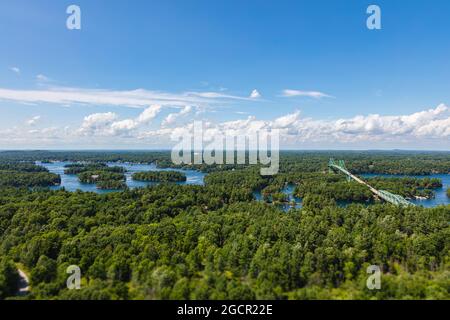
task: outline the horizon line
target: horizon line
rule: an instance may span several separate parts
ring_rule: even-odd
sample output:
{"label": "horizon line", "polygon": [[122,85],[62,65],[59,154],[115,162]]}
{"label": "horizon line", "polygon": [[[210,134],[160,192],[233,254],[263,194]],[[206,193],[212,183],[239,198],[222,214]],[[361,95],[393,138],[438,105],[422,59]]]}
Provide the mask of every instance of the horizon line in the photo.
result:
{"label": "horizon line", "polygon": [[[36,152],[40,151],[49,152],[94,152],[98,151],[107,152],[153,152],[158,151],[171,152],[173,149],[161,149],[157,148],[153,149],[92,149],[88,148],[80,149],[43,149],[39,148],[35,149],[0,149],[0,153],[7,152]],[[325,152],[329,151],[338,152],[381,152],[379,151],[388,152],[439,152],[450,153],[450,150],[424,149],[401,149],[397,148],[391,149],[291,149],[285,148],[287,149],[279,149],[280,152],[289,152],[294,151],[298,152],[304,151]],[[257,150],[239,150],[233,149],[233,151],[259,151]],[[197,152],[201,150],[192,150],[192,152]],[[232,150],[224,149],[224,152]]]}

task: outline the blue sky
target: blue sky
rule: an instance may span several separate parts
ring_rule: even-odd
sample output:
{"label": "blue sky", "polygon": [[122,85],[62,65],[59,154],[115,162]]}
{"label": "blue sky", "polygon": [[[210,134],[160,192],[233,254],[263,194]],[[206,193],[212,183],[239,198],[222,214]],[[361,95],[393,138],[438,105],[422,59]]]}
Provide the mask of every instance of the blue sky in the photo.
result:
{"label": "blue sky", "polygon": [[[189,124],[193,119],[209,121],[222,130],[231,126],[230,121],[248,121],[235,124],[241,132],[257,127],[282,128],[287,136],[284,147],[314,149],[331,148],[354,149],[384,148],[427,149],[450,149],[449,143],[450,63],[450,3],[446,1],[207,1],[81,1],[39,1],[5,0],[0,3],[0,134],[0,149],[37,148],[156,148],[168,146],[170,133]],[[366,29],[366,7],[376,3],[382,11],[382,30]],[[66,9],[71,3],[81,7],[82,30],[68,30]],[[136,119],[152,105],[161,105],[150,110],[144,122]]]}

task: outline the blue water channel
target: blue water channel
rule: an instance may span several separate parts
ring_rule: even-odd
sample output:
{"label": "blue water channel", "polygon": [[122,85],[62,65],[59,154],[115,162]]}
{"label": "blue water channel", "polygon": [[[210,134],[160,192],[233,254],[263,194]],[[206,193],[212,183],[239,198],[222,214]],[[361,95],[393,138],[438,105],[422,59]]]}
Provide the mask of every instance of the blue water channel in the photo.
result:
{"label": "blue water channel", "polygon": [[[204,185],[204,178],[206,174],[195,170],[167,169],[157,168],[155,164],[118,163],[106,163],[110,166],[121,166],[125,168],[126,183],[129,188],[145,187],[151,185],[157,184],[157,182],[152,182],[136,181],[132,179],[132,174],[141,171],[177,171],[185,173],[187,180],[177,184],[196,185]],[[45,163],[37,162],[37,164],[45,166],[50,172],[61,175],[61,185],[49,187],[54,190],[64,188],[69,191],[74,191],[79,190],[100,193],[106,193],[118,190],[102,190],[97,188],[95,184],[84,184],[79,181],[77,175],[64,174],[65,165],[73,163],[74,162],[59,162]],[[368,178],[379,176],[384,177],[396,177],[437,178],[442,180],[443,187],[438,189],[434,189],[436,196],[432,199],[421,200],[415,199],[410,200],[412,203],[426,207],[434,207],[440,205],[450,204],[450,198],[447,197],[446,190],[450,185],[450,174],[436,174],[424,176],[420,175],[410,176],[404,175],[368,174],[362,174],[361,177]],[[291,203],[295,202],[295,208],[301,208],[301,199],[293,196],[295,185],[289,184],[281,191],[288,196],[288,203],[280,205],[280,208],[286,211],[293,207]],[[262,200],[262,196],[260,191],[255,191],[253,194],[256,200]]]}
{"label": "blue water channel", "polygon": [[[186,176],[187,180],[177,184],[196,185],[204,185],[204,178],[205,174],[201,172],[193,170],[169,169],[163,169],[157,168],[155,164],[116,163],[107,163],[108,166],[120,166],[125,168],[126,183],[129,188],[145,187],[151,185],[157,184],[157,182],[134,181],[132,178],[133,173],[141,171],[178,171],[183,172]],[[65,165],[74,163],[72,162],[57,162],[45,163],[37,162],[37,164],[46,167],[50,172],[61,175],[61,185],[49,187],[54,190],[64,188],[68,191],[74,191],[78,190],[90,192],[103,193],[113,192],[118,190],[106,190],[98,189],[95,184],[86,184],[79,181],[77,175],[69,174],[64,174]]]}

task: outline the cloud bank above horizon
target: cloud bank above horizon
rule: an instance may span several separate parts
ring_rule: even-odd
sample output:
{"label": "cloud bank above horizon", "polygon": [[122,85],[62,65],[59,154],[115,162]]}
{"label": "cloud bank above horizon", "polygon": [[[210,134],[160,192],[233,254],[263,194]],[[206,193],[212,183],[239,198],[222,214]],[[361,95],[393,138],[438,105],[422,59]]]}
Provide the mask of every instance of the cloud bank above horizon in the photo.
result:
{"label": "cloud bank above horizon", "polygon": [[[450,108],[444,104],[415,113],[400,115],[383,115],[377,114],[357,115],[353,117],[332,119],[316,119],[309,117],[303,117],[300,110],[288,113],[270,120],[262,120],[251,114],[247,118],[228,121],[215,121],[208,119],[202,111],[210,106],[249,100],[257,103],[261,95],[257,89],[253,90],[249,96],[239,96],[216,92],[199,92],[189,91],[178,94],[140,89],[125,91],[67,88],[58,87],[41,90],[22,90],[0,89],[0,100],[5,100],[33,104],[48,103],[66,105],[86,104],[90,105],[117,106],[142,109],[137,117],[129,118],[122,118],[115,111],[101,112],[93,112],[84,116],[80,123],[70,126],[41,126],[41,114],[24,120],[24,125],[0,129],[0,147],[9,149],[22,148],[66,148],[70,146],[85,148],[113,148],[126,146],[132,148],[168,148],[174,144],[172,136],[191,130],[194,120],[202,120],[205,128],[204,135],[210,137],[217,135],[248,135],[259,130],[279,129],[281,134],[281,148],[293,148],[331,146],[342,148],[363,148],[367,149],[386,146],[393,148],[402,147],[413,149],[415,145],[439,146],[445,149],[450,147]],[[286,92],[286,96],[306,96],[318,99],[330,96],[317,91],[305,92]],[[163,109],[174,109],[179,111],[163,115]]]}

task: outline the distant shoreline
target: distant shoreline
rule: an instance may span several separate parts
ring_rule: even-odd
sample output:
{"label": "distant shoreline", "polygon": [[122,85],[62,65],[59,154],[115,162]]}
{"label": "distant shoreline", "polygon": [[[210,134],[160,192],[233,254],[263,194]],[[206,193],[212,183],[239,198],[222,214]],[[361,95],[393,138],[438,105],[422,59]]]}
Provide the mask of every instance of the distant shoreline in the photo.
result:
{"label": "distant shoreline", "polygon": [[[401,149],[280,149],[280,152],[316,152],[320,153],[335,152],[351,153],[360,152],[377,153],[377,152],[400,153],[450,153],[450,150],[423,150]],[[5,152],[116,152],[120,153],[125,152],[170,152],[172,149],[0,149],[0,153]]]}

